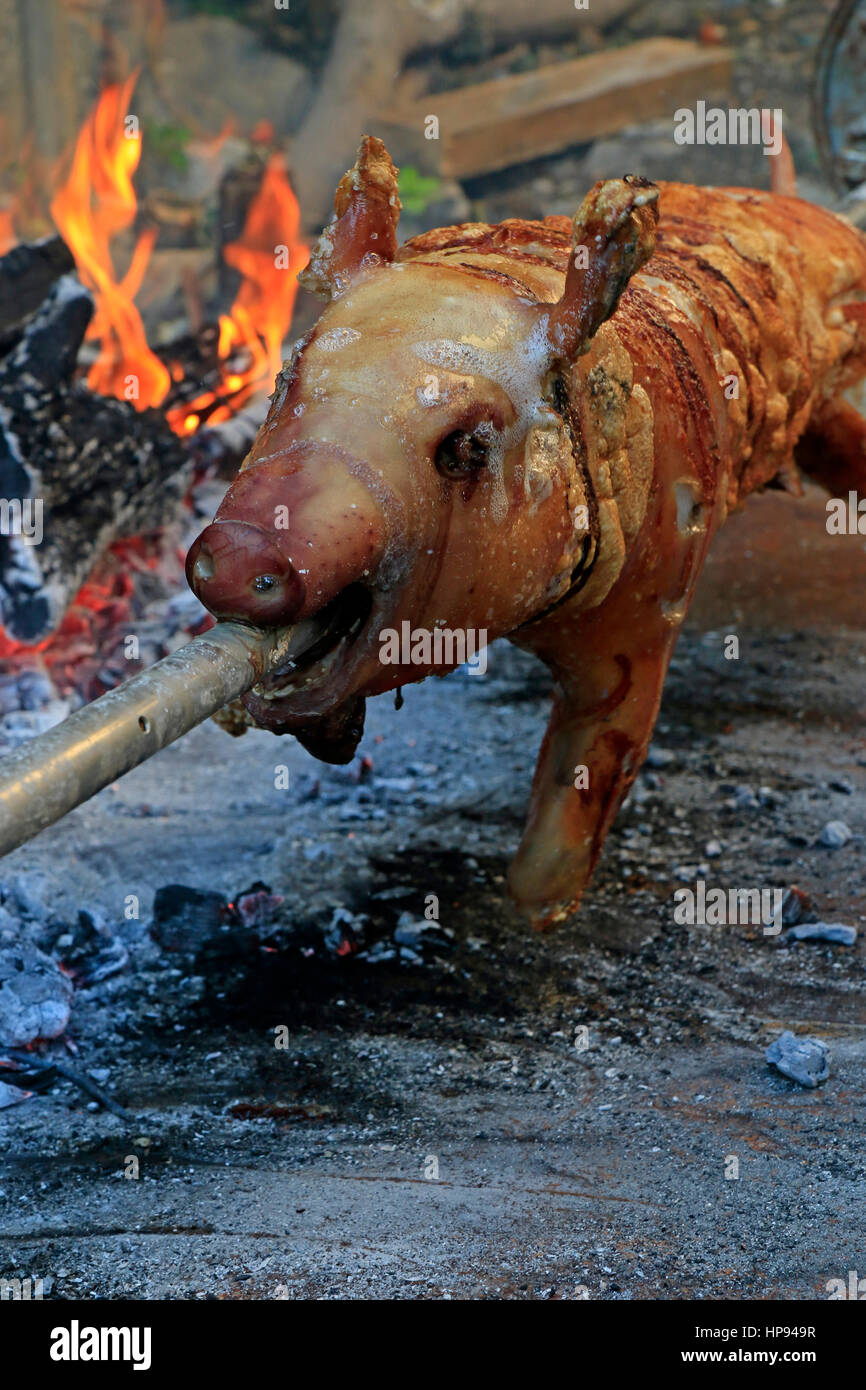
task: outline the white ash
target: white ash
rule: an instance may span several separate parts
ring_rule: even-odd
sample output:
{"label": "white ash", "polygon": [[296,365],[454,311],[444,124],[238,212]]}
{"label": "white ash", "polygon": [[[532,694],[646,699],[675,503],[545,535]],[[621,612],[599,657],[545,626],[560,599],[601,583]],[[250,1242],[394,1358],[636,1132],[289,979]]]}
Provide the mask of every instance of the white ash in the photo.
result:
{"label": "white ash", "polygon": [[51,958],[32,945],[0,949],[0,1046],[23,1047],[40,1038],[54,1038],[63,1033],[69,1021],[73,989],[72,983]]}

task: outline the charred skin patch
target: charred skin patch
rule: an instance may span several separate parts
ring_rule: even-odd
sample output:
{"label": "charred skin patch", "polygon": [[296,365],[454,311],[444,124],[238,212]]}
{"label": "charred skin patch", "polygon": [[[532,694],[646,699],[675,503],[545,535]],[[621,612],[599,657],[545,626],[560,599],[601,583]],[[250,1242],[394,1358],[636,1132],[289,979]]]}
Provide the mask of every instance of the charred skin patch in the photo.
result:
{"label": "charred skin patch", "polygon": [[553,406],[566,425],[575,466],[582,479],[589,513],[589,531],[583,542],[581,555],[573,570],[568,594],[560,602],[579,593],[590,578],[598,548],[600,536],[600,526],[597,500],[588,465],[583,436],[571,405],[564,374],[560,371],[554,379]]}

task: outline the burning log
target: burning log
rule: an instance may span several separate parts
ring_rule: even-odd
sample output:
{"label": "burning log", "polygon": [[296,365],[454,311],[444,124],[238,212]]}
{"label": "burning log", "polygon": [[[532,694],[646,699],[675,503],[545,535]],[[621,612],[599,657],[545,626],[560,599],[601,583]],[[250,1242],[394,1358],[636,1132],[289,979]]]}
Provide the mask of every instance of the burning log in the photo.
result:
{"label": "burning log", "polygon": [[[261,398],[279,371],[296,293],[296,275],[308,256],[298,233],[299,210],[281,157],[275,150],[255,161],[256,192],[250,183],[233,225],[236,237],[221,250],[238,283],[230,310],[160,356],[149,346],[135,300],[155,241],[152,227],[140,232],[125,272],[115,264],[111,244],[119,232],[134,228],[138,205],[132,178],[141,156],[141,137],[126,126],[135,78],[105,87],[79,132],[66,176],[52,198],[51,214],[64,237],[14,249],[0,261],[0,299],[0,593],[0,656],[10,655],[10,642],[33,647],[52,636],[100,557],[119,539],[164,530],[180,517],[191,477],[220,467],[233,473],[253,438],[264,410]],[[85,338],[99,345],[84,382],[78,381],[79,351]],[[78,276],[69,275],[72,253]]]}
{"label": "burning log", "polygon": [[[8,637],[30,645],[42,641],[57,627],[69,603],[108,546],[122,536],[140,533],[165,524],[179,508],[192,466],[190,454],[157,411],[136,412],[131,403],[99,396],[74,379],[79,349],[93,314],[93,298],[73,274],[56,278],[47,295],[19,331],[0,363],[0,621]],[[16,264],[34,268],[25,281],[23,306],[32,302],[32,287],[65,262],[59,243],[52,250],[17,247],[0,260],[0,284],[14,274]],[[13,297],[8,319],[23,318],[21,304]]]}
{"label": "burning log", "polygon": [[52,236],[32,243],[15,246],[0,259],[0,350],[8,349],[27,320],[39,307],[58,278],[74,268],[74,260],[68,248],[59,236]]}

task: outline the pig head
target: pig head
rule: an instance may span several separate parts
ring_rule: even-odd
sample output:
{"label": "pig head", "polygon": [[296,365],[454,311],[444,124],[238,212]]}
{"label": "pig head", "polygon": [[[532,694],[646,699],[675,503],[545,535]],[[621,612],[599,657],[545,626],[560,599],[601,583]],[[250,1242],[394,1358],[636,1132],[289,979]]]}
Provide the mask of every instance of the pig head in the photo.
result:
{"label": "pig head", "polygon": [[482,641],[517,632],[575,596],[593,568],[602,532],[599,508],[563,375],[614,309],[629,277],[652,253],[656,189],[637,178],[596,185],[574,219],[573,242],[593,255],[568,257],[567,270],[532,254],[516,260],[468,234],[459,255],[422,238],[422,250],[397,247],[398,198],[396,172],[381,142],[365,136],[355,164],[338,186],[333,215],[300,282],[328,300],[325,310],[278,376],[270,413],[216,516],[190,549],[186,573],[194,591],[215,616],[295,629],[285,665],[243,698],[254,725],[295,736],[321,759],[350,760],[362,734],[365,698],[450,669],[421,653],[410,661],[387,659],[384,636],[408,620],[413,632],[470,632]]}

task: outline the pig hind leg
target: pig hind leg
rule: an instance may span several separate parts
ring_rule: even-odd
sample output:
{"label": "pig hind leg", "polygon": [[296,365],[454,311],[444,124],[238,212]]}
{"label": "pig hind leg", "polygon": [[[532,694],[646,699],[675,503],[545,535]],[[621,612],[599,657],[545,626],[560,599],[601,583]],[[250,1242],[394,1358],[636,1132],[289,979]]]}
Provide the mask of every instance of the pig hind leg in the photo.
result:
{"label": "pig hind leg", "polygon": [[[810,427],[798,443],[795,453],[796,462],[803,471],[826,489],[832,496],[845,497],[851,489],[866,497],[866,417],[849,401],[841,398],[828,406]],[[862,391],[866,397],[866,381]]]}

